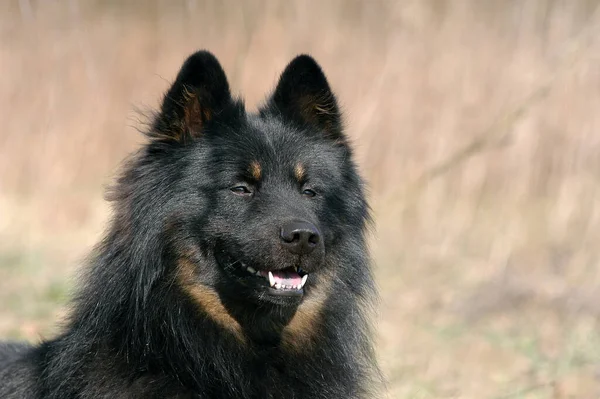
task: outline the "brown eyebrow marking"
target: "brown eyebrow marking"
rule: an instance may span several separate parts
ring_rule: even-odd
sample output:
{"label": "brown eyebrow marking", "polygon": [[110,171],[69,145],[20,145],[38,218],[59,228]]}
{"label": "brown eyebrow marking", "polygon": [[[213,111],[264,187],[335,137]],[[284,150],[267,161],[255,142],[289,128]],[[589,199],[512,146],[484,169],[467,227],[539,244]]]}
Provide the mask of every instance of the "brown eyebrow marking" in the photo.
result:
{"label": "brown eyebrow marking", "polygon": [[261,178],[262,172],[261,165],[257,162],[259,161],[254,161],[250,163],[249,170],[251,174],[254,179],[258,180]]}
{"label": "brown eyebrow marking", "polygon": [[305,178],[306,171],[304,165],[300,163],[297,163],[294,169],[294,173],[297,180],[300,182]]}

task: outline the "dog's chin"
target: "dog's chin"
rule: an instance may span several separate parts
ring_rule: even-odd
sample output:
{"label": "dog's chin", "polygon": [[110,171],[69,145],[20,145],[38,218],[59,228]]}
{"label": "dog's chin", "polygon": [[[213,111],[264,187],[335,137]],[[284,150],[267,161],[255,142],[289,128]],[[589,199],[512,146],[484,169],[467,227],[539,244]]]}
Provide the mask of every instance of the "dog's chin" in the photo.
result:
{"label": "dog's chin", "polygon": [[274,290],[268,288],[265,292],[256,294],[254,298],[262,303],[269,304],[280,307],[295,307],[299,306],[302,302],[305,295],[303,289],[301,293],[293,295],[282,295]]}

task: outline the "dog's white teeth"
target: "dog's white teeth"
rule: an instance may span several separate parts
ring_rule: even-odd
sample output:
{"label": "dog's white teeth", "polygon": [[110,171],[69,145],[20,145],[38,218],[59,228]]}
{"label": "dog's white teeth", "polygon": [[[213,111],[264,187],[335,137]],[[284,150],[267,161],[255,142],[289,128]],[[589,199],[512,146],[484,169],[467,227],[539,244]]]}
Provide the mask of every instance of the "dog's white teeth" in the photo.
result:
{"label": "dog's white teeth", "polygon": [[301,290],[307,281],[308,275],[304,275],[302,278],[301,282],[297,284],[284,284],[280,281],[277,281],[274,276],[272,272],[268,272],[268,278],[270,287],[272,287],[276,289],[281,289],[290,290],[294,289],[297,290]]}
{"label": "dog's white teeth", "polygon": [[[276,285],[274,277],[271,271],[269,271],[268,274],[270,286],[272,287]],[[276,288],[278,288],[277,286]]]}
{"label": "dog's white teeth", "polygon": [[250,266],[248,266],[247,268],[247,272],[248,270],[249,272],[254,274],[255,272],[256,274],[256,270]]}
{"label": "dog's white teeth", "polygon": [[299,289],[300,288],[302,288],[305,284],[307,280],[308,276],[308,274],[307,274],[302,277],[301,285],[300,283]]}
{"label": "dog's white teeth", "polygon": [[258,276],[262,276],[260,272],[261,271],[257,271],[254,273]]}

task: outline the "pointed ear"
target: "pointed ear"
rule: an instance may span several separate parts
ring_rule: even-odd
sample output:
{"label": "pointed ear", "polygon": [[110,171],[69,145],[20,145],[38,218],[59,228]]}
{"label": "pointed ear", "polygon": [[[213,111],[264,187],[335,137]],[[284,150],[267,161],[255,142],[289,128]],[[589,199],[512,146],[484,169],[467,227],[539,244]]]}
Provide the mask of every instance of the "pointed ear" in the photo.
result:
{"label": "pointed ear", "polygon": [[165,96],[158,116],[155,121],[151,136],[158,140],[175,141],[181,143],[185,143],[201,134],[205,124],[213,118],[215,114],[232,102],[229,87],[225,73],[215,56],[206,51],[198,51],[190,56],[185,62],[179,72],[175,81]]}
{"label": "pointed ear", "polygon": [[326,78],[320,67],[313,58],[307,55],[300,55],[293,59],[285,69],[280,78],[277,86],[267,105],[267,111],[275,111],[295,122],[305,125],[310,125],[322,131],[324,135],[335,140],[343,139],[341,117],[336,99],[330,88]]}

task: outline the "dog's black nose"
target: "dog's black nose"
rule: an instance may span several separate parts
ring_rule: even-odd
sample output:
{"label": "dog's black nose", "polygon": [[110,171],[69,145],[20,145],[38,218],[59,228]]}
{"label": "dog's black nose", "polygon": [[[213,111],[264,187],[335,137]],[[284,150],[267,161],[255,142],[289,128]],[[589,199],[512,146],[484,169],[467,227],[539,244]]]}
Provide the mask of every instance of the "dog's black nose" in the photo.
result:
{"label": "dog's black nose", "polygon": [[284,224],[281,229],[280,236],[282,244],[286,249],[295,254],[302,255],[311,253],[317,246],[320,240],[320,234],[316,226],[308,222],[298,221],[293,221]]}

